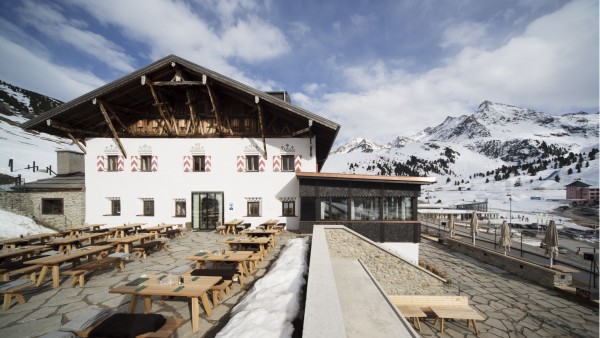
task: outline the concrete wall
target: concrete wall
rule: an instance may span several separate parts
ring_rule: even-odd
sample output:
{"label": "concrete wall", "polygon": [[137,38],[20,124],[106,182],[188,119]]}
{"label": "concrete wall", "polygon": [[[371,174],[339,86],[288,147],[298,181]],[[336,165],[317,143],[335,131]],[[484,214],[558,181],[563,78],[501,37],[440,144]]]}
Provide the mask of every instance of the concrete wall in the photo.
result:
{"label": "concrete wall", "polygon": [[62,150],[57,150],[57,167],[56,171],[58,175],[80,172],[85,173],[85,167],[84,154],[77,152]]}
{"label": "concrete wall", "polygon": [[410,263],[400,257],[394,252],[390,252],[376,243],[344,227],[334,229],[329,227],[325,231],[331,257],[343,257],[361,259],[387,294],[412,295],[441,295],[446,293],[444,289],[444,280],[428,271]]}
{"label": "concrete wall", "polygon": [[[49,225],[58,229],[62,229],[67,227],[83,225],[85,220],[85,193],[82,191],[67,191],[65,192],[32,192],[28,193],[0,192],[0,205],[2,208],[27,217],[30,217],[42,224]],[[63,199],[64,215],[46,215],[42,214],[42,198],[59,198]]]}
{"label": "concrete wall", "polygon": [[445,242],[449,248],[453,250],[474,258],[482,262],[492,265],[523,278],[546,287],[553,288],[556,286],[567,286],[572,284],[572,277],[570,273],[564,273],[535,264],[534,264],[493,251],[467,243],[453,239],[446,239]]}
{"label": "concrete wall", "polygon": [[[267,138],[267,156],[264,172],[238,172],[238,156],[251,155],[264,155],[262,139],[246,138],[208,138],[204,139],[182,138],[132,138],[120,139],[129,156],[124,160],[123,171],[110,172],[98,169],[98,156],[122,155],[112,138],[87,138],[86,172],[86,222],[91,223],[104,223],[112,225],[134,222],[153,224],[162,223],[184,223],[192,220],[192,192],[224,192],[224,219],[243,218],[254,226],[270,218],[276,218],[286,223],[289,230],[298,230],[298,217],[282,217],[282,204],[280,198],[296,198],[296,216],[300,215],[300,207],[298,183],[294,172],[274,171],[274,156],[289,155],[301,155],[301,172],[316,172],[316,155],[314,148],[311,157],[309,138]],[[212,165],[210,172],[200,172],[184,171],[183,158],[191,155],[203,155],[211,157]],[[132,171],[132,156],[151,155],[157,158],[157,170],[148,172]],[[261,217],[246,217],[246,198],[261,198]],[[186,199],[186,217],[175,217],[175,199]],[[150,198],[154,200],[154,216],[143,216],[143,205],[142,198]],[[119,198],[121,202],[121,216],[110,216],[110,198]]]}

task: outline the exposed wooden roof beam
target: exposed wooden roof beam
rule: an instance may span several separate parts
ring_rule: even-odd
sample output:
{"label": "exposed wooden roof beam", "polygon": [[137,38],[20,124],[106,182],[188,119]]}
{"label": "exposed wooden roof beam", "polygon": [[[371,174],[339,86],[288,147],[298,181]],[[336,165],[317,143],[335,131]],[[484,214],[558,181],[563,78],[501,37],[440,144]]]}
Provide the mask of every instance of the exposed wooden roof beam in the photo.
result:
{"label": "exposed wooden roof beam", "polygon": [[215,117],[215,121],[216,125],[215,127],[217,135],[218,134],[222,133],[222,128],[220,116],[219,112],[217,108],[216,99],[214,91],[212,87],[206,82],[205,81],[205,85],[208,90],[209,97]]}
{"label": "exposed wooden roof beam", "polygon": [[84,154],[87,154],[86,148],[74,137],[71,133],[67,132],[67,136],[72,140],[74,144],[76,144]]}
{"label": "exposed wooden roof beam", "polygon": [[112,115],[123,129],[124,130],[126,131],[128,129],[116,113],[111,104],[108,103],[98,98],[95,98],[96,101],[104,106]]}
{"label": "exposed wooden roof beam", "polygon": [[105,107],[101,101],[97,101],[98,105],[103,116],[110,130],[113,135],[113,137],[117,143],[124,157],[128,157],[125,149],[121,142],[115,129],[108,115]]}
{"label": "exposed wooden roof beam", "polygon": [[309,127],[311,126],[307,127],[292,133],[292,136],[295,136],[300,135],[306,133],[310,131],[311,127]]}
{"label": "exposed wooden roof beam", "polygon": [[164,107],[164,103],[162,103],[154,86],[152,81],[148,77],[144,75],[142,78],[142,84],[147,84],[150,89],[156,106],[162,118],[165,123],[166,130],[168,134],[171,134],[174,128],[178,135],[177,129],[173,127],[167,117],[168,113]]}
{"label": "exposed wooden roof beam", "polygon": [[258,113],[260,130],[261,132],[261,136],[263,144],[264,154],[265,159],[267,156],[267,151],[265,133],[264,125],[262,108],[260,102],[260,98],[257,96],[255,96],[255,101]]}
{"label": "exposed wooden roof beam", "polygon": [[154,84],[152,85],[159,86],[196,86],[204,84],[200,81],[157,81],[152,83]]}
{"label": "exposed wooden roof beam", "polygon": [[85,130],[78,129],[70,126],[69,125],[58,122],[51,119],[48,119],[46,122],[48,126],[52,127],[58,130],[65,131],[63,132],[78,134],[94,136],[103,136],[104,134],[102,133]]}

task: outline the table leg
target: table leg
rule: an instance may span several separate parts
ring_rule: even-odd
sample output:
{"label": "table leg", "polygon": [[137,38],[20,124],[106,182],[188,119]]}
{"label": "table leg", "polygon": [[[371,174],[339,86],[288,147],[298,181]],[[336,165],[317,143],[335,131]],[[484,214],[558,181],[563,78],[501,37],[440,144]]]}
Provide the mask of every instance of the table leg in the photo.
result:
{"label": "table leg", "polygon": [[138,296],[138,295],[133,294],[132,297],[129,308],[128,312],[130,313],[134,313],[137,306]]}
{"label": "table leg", "polygon": [[206,313],[208,317],[211,317],[212,315],[212,311],[210,302],[206,293],[205,291],[200,297],[201,300]]}
{"label": "table leg", "polygon": [[129,244],[125,244],[123,245],[124,247],[124,252],[128,254],[129,252],[130,254]]}
{"label": "table leg", "polygon": [[199,299],[196,297],[191,297],[191,305],[192,327],[193,333],[197,333],[199,330]]}
{"label": "table leg", "polygon": [[251,275],[248,269],[246,263],[245,265],[245,261],[238,263],[238,270],[243,273],[247,276]]}
{"label": "table leg", "polygon": [[60,286],[59,283],[60,283],[59,276],[59,266],[55,265],[53,266],[52,267],[52,272],[53,286],[54,288],[58,288]]}
{"label": "table leg", "polygon": [[39,287],[43,281],[47,273],[48,267],[45,265],[43,265],[37,280],[36,287]]}
{"label": "table leg", "polygon": [[152,308],[152,300],[151,296],[146,296],[145,298],[144,296],[144,301],[145,313],[147,313],[151,312]]}
{"label": "table leg", "polygon": [[443,334],[444,332],[444,318],[440,318],[440,333]]}
{"label": "table leg", "polygon": [[4,296],[3,310],[6,311],[10,308],[11,303],[12,299],[12,294],[10,293],[5,293]]}
{"label": "table leg", "polygon": [[474,319],[472,320],[474,331],[475,329],[476,336],[478,336],[478,330],[476,325],[476,321]]}

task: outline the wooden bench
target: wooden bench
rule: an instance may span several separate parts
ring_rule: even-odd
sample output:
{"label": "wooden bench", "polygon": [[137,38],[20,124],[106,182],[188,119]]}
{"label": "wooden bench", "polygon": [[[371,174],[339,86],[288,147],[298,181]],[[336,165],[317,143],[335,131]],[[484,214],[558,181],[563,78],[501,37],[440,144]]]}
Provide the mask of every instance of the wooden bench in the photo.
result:
{"label": "wooden bench", "polygon": [[222,280],[220,283],[215,285],[210,288],[212,295],[213,307],[217,307],[219,300],[222,301],[224,300],[222,293],[224,291],[226,295],[229,295],[231,289],[232,281],[230,280]]}
{"label": "wooden bench", "polygon": [[83,287],[85,283],[85,279],[84,277],[87,272],[91,272],[99,270],[105,269],[112,265],[114,268],[119,267],[121,271],[124,271],[124,263],[120,257],[105,257],[92,261],[81,264],[73,268],[73,269],[62,272],[63,275],[72,276],[71,287],[74,287],[78,282],[80,287]]}
{"label": "wooden bench", "polygon": [[426,317],[427,312],[434,313],[436,320],[440,319],[440,332],[444,333],[444,319],[450,319],[467,320],[467,328],[471,322],[477,337],[478,331],[476,325],[476,320],[486,320],[483,316],[469,305],[468,297],[464,296],[438,296],[416,295],[389,295],[390,299],[393,303],[406,317],[416,319],[418,329],[420,330],[420,325],[419,318]]}
{"label": "wooden bench", "polygon": [[17,281],[6,283],[0,287],[0,293],[4,294],[3,310],[6,311],[10,308],[12,302],[12,298],[15,297],[19,304],[23,304],[26,302],[22,294],[22,291],[34,285],[34,282],[27,280],[21,280]]}
{"label": "wooden bench", "polygon": [[22,275],[29,278],[32,282],[36,283],[36,273],[41,269],[41,265],[26,265],[20,268],[8,270],[9,269],[0,269],[0,274],[2,281],[7,282],[11,280],[11,277]]}
{"label": "wooden bench", "polygon": [[137,253],[137,257],[136,255],[137,260],[140,260],[143,256],[143,259],[146,259],[149,252],[153,250],[158,251],[164,249],[167,245],[167,241],[165,240],[154,240],[156,241],[152,241],[134,246],[131,251]]}

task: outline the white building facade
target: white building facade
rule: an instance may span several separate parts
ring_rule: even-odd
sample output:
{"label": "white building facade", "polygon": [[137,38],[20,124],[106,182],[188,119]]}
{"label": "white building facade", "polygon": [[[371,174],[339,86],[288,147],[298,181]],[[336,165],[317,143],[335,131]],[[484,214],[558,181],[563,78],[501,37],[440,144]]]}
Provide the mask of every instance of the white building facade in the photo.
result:
{"label": "white building facade", "polygon": [[112,138],[92,138],[87,140],[86,171],[86,222],[113,225],[128,223],[167,224],[191,222],[193,229],[214,229],[215,225],[236,218],[242,218],[254,227],[269,219],[277,219],[286,224],[288,229],[297,231],[300,208],[296,172],[316,172],[316,158],[310,155],[310,140],[306,138],[266,138],[267,158],[261,140],[254,138],[121,138],[122,145],[129,151],[125,159]]}

